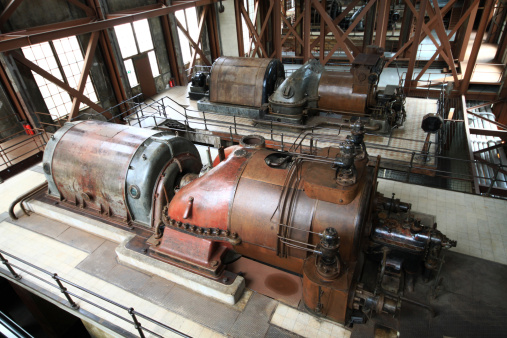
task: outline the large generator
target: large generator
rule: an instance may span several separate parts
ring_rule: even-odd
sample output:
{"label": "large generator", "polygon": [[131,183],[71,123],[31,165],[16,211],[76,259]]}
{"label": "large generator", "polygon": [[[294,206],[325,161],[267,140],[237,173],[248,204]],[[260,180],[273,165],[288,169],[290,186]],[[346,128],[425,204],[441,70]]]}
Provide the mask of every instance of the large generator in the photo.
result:
{"label": "large generator", "polygon": [[[436,225],[411,211],[411,204],[377,193],[376,168],[368,165],[369,157],[363,141],[364,127],[359,122],[351,125],[352,135],[335,148],[322,149],[317,155],[298,154],[267,149],[263,137],[253,135],[244,137],[241,144],[230,150],[228,157],[206,173],[200,173],[202,164],[196,147],[187,139],[166,133],[95,121],[66,123],[51,139],[44,154],[43,167],[49,186],[48,196],[64,207],[108,221],[111,225],[148,233],[147,240],[134,239],[132,243],[141,245],[144,254],[223,283],[230,283],[234,277],[226,267],[241,255],[302,276],[304,305],[309,311],[342,323],[348,322],[353,311],[396,313],[399,309],[401,293],[413,283],[413,276],[420,274],[426,278],[441,266],[441,251],[457,244],[436,229]],[[373,285],[365,284],[362,277],[372,273],[376,280]]]}
{"label": "large generator", "polygon": [[[372,132],[385,133],[403,125],[406,115],[404,107],[405,97],[398,86],[388,85],[384,90],[378,90],[377,86],[385,61],[383,50],[371,45],[366,51],[355,58],[349,72],[328,70],[316,60],[311,60],[285,78],[283,63],[276,59],[221,57],[215,61],[206,84],[209,88],[209,98],[204,98],[198,101],[198,109],[207,112],[250,118],[259,123],[303,129],[305,125],[310,128],[320,125],[326,125],[349,128],[352,123],[357,120],[364,121],[366,129]],[[199,73],[200,79],[204,75]]]}

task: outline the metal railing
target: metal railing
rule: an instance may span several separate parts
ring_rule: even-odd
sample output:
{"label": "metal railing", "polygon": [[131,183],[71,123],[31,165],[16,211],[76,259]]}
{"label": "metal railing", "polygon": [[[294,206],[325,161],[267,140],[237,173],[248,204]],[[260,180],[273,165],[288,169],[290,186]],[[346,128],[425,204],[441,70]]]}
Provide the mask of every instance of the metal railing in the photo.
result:
{"label": "metal railing", "polygon": [[[223,115],[211,112],[204,112],[189,108],[166,96],[156,101],[149,103],[144,107],[138,107],[137,111],[125,117],[126,122],[130,125],[146,128],[154,128],[181,133],[198,134],[205,132],[209,134],[211,130],[220,133],[223,140],[228,140],[230,144],[237,143],[241,137],[255,133],[263,135],[270,141],[269,147],[283,151],[303,155],[315,156],[318,150],[330,146],[335,146],[342,142],[349,131],[344,129],[321,127],[315,127],[308,130],[299,132],[285,131],[281,132],[276,130],[276,123],[266,121],[265,128],[260,128],[244,123],[245,119],[238,116],[230,116],[228,121],[224,121]],[[441,188],[471,193],[470,183],[476,178],[490,182],[492,178],[475,175],[471,172],[457,172],[450,169],[457,167],[469,167],[479,161],[454,157],[443,154],[440,151],[444,145],[439,143],[434,146],[438,148],[432,152],[424,150],[425,141],[421,140],[398,137],[391,135],[383,136],[367,133],[367,135],[383,138],[385,143],[381,144],[365,141],[367,149],[372,149],[383,152],[380,168],[393,171],[398,176],[397,180]],[[417,150],[401,146],[396,147],[391,144],[393,140],[408,141],[419,146]],[[461,125],[458,129],[463,129],[462,120],[446,120],[444,125]],[[443,131],[439,138],[446,139],[448,135]],[[443,114],[446,105],[443,104],[439,114]],[[384,178],[392,178],[388,175]]]}
{"label": "metal railing", "polygon": [[[191,337],[183,333],[148,316],[134,310],[134,308],[125,306],[106,297],[92,291],[75,283],[61,277],[57,273],[53,273],[47,270],[37,266],[0,249],[0,262],[5,265],[11,276],[17,281],[21,281],[22,276],[14,270],[14,268],[60,291],[64,296],[71,308],[75,310],[79,310],[79,306],[74,300],[74,298],[87,303],[133,326],[137,331],[140,337],[145,338],[145,332],[158,337],[164,337],[145,327],[140,323],[138,318],[141,318],[161,328],[183,337]],[[90,297],[110,304],[130,315],[130,318],[126,318],[117,312],[109,310],[103,306],[96,303],[96,302],[79,295],[75,292],[69,291],[68,287],[74,288],[83,292]],[[19,266],[11,263],[4,257],[4,255],[24,265],[41,273],[42,277]],[[7,275],[1,269],[2,274]]]}

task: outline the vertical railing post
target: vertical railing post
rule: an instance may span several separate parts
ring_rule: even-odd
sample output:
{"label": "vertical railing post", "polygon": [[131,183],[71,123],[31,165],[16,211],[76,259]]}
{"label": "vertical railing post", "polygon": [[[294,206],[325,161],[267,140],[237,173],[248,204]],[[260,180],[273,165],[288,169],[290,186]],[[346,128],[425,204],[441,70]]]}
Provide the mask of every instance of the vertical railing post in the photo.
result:
{"label": "vertical railing post", "polygon": [[141,338],[145,338],[144,331],[143,333],[142,326],[137,319],[137,318],[135,315],[135,313],[134,308],[130,308],[128,311],[129,314],[131,315],[135,325],[135,327],[138,331]]}
{"label": "vertical railing post", "polygon": [[284,149],[284,135],[285,134],[281,133],[281,150],[283,153]]}
{"label": "vertical railing post", "polygon": [[70,304],[73,309],[79,309],[79,305],[76,304],[72,299],[68,293],[67,289],[64,287],[57,274],[55,272],[52,276],[53,279],[55,280],[59,287],[61,292],[64,294],[67,300]]}
{"label": "vertical railing post", "polygon": [[407,177],[407,181],[406,182],[408,183],[410,179],[412,169],[413,165],[413,163],[415,156],[416,153],[414,152],[412,152],[409,168]]}
{"label": "vertical railing post", "polygon": [[11,274],[13,275],[14,279],[19,280],[22,278],[21,276],[14,271],[12,267],[9,263],[7,259],[6,260],[0,252],[0,258],[1,262],[5,265]]}

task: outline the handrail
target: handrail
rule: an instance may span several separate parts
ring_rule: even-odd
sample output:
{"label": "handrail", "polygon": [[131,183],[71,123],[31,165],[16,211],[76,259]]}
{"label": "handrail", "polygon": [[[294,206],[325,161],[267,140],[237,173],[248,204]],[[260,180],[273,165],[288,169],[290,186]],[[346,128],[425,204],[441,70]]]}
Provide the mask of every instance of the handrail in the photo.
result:
{"label": "handrail", "polygon": [[[14,267],[23,272],[53,287],[58,289],[63,293],[71,308],[78,311],[79,305],[71,298],[73,297],[85,302],[118,318],[134,326],[138,332],[141,338],[145,338],[144,331],[158,337],[164,337],[142,326],[137,317],[142,318],[160,327],[183,337],[190,337],[182,332],[164,324],[144,314],[134,310],[134,308],[125,306],[75,283],[61,277],[54,273],[33,264],[5,251],[0,249],[0,260],[7,268],[14,279],[20,281],[23,277],[15,271]],[[66,285],[71,286],[84,292],[87,294],[113,305],[127,312],[132,318],[132,320],[123,317],[119,314],[108,309],[92,301],[67,290]],[[58,284],[56,285],[29,271],[11,263],[3,256],[5,255],[19,262],[48,276]],[[6,274],[0,270],[1,274]]]}

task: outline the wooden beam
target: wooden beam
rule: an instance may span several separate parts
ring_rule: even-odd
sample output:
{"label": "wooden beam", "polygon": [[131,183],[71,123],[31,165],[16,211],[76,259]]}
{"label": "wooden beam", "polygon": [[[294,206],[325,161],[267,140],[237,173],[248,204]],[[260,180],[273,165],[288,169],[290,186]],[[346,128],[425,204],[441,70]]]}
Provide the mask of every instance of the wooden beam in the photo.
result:
{"label": "wooden beam", "polygon": [[24,56],[17,52],[11,52],[10,54],[15,60],[24,65],[38,74],[51,82],[69,93],[72,97],[77,97],[85,104],[99,113],[101,113],[104,109],[76,90],[72,88],[62,81],[40,67],[27,59]]}
{"label": "wooden beam", "polygon": [[[98,41],[99,40],[100,32],[92,32],[90,38],[85,55],[83,66],[78,84],[77,90],[83,97],[86,83],[91,67],[95,52]],[[69,122],[77,115],[81,101],[78,96],[74,96],[73,98],[71,111],[68,117]]]}
{"label": "wooden beam", "polygon": [[6,6],[5,8],[0,15],[0,30],[3,26],[8,20],[13,13],[23,1],[24,0],[11,0]]}
{"label": "wooden beam", "polygon": [[468,90],[473,71],[475,67],[477,60],[478,55],[486,29],[488,22],[489,15],[493,8],[495,0],[486,0],[483,11],[481,20],[475,37],[474,42],[472,49],[463,78],[460,92],[463,94]]}

